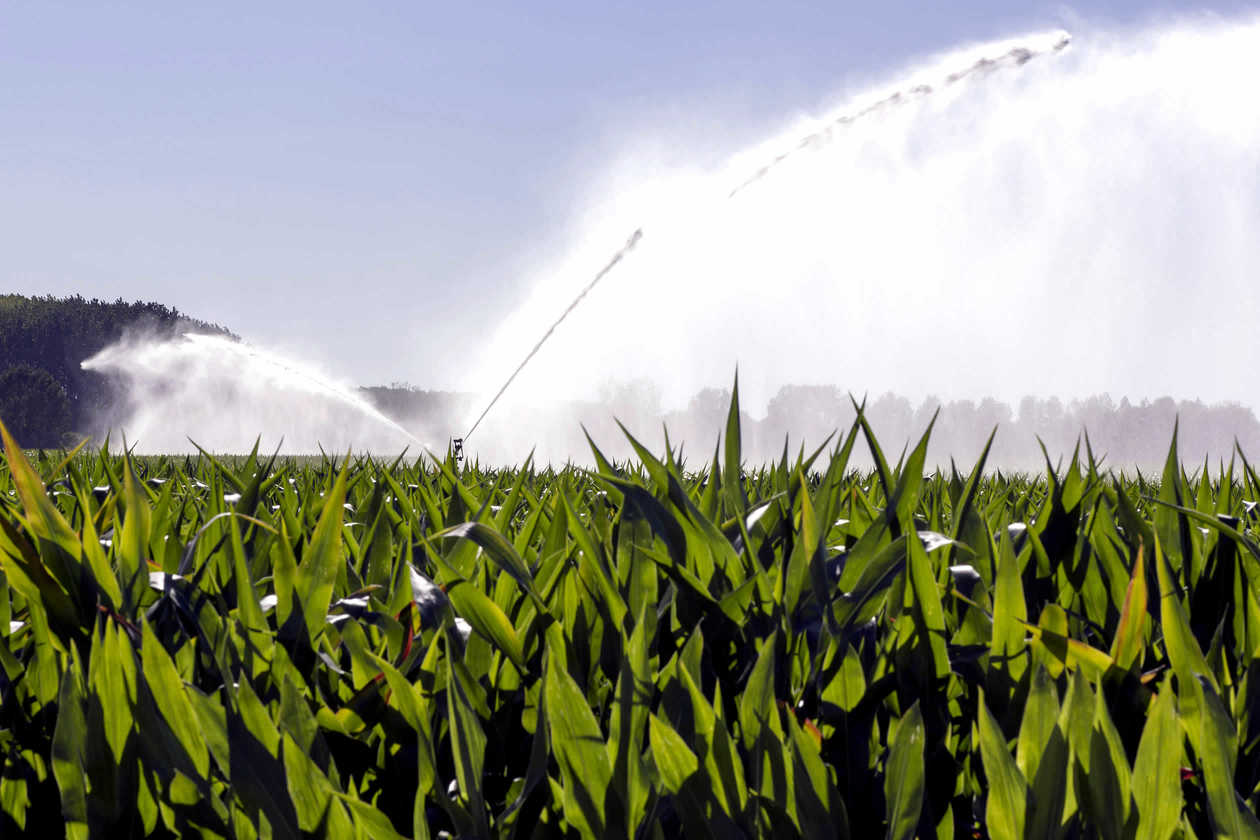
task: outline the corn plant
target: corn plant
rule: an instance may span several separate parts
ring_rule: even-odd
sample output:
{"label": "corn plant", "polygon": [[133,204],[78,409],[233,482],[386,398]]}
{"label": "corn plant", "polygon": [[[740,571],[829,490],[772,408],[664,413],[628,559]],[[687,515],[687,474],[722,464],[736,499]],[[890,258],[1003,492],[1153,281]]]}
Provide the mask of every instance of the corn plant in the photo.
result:
{"label": "corn plant", "polygon": [[[97,451],[23,453],[5,431],[0,491],[0,828],[5,836],[435,837],[836,837],[1153,838],[1260,835],[1260,538],[1256,535],[1260,481],[1245,458],[1186,474],[1173,440],[1161,479],[1105,471],[1089,447],[1039,476],[986,474],[984,453],[968,474],[924,471],[930,426],[914,448],[890,464],[860,410],[852,427],[821,449],[757,467],[741,460],[737,386],[724,433],[708,465],[690,469],[669,445],[657,456],[627,433],[637,459],[614,464],[591,442],[595,469],[491,468],[446,457],[387,462],[355,456],[298,460],[273,456],[142,458]],[[854,447],[869,448],[873,471],[850,469]]]}

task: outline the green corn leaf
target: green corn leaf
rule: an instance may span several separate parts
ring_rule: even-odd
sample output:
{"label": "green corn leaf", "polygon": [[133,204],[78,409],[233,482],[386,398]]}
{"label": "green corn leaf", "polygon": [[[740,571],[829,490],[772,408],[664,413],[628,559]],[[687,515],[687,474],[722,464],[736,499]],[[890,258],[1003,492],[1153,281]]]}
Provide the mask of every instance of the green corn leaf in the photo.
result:
{"label": "green corn leaf", "polygon": [[473,680],[462,667],[448,658],[447,689],[448,724],[452,743],[451,747],[458,788],[458,798],[466,805],[478,837],[489,836],[486,806],[483,796],[483,783],[486,742],[486,737],[482,723],[470,697],[469,685]]}
{"label": "green corn leaf", "polygon": [[699,769],[699,760],[683,738],[667,723],[663,721],[654,714],[649,714],[649,735],[653,759],[662,782],[667,790],[675,793],[682,790],[687,781],[697,774]]}
{"label": "green corn leaf", "polygon": [[238,618],[251,643],[251,650],[248,656],[253,663],[252,676],[256,676],[268,667],[271,660],[274,643],[272,634],[263,613],[252,581],[238,527],[233,517],[227,523],[230,539],[229,543],[233,561],[233,573],[236,589]]}
{"label": "green corn leaf", "polygon": [[724,434],[724,477],[722,489],[728,515],[743,518],[747,513],[747,498],[745,494],[741,450],[742,441],[739,396],[738,371],[734,381]]}
{"label": "green corn leaf", "polygon": [[204,694],[195,687],[189,686],[186,690],[186,694],[197,715],[197,723],[206,742],[208,751],[218,766],[221,773],[229,777],[231,773],[230,747],[228,738],[226,711],[217,698]]}
{"label": "green corn leaf", "polygon": [[894,476],[867,420],[862,407],[854,401],[854,407],[857,412],[856,422],[860,425],[874,461],[878,478],[886,501],[892,499],[894,495]]}
{"label": "green corn leaf", "polygon": [[25,831],[27,824],[27,812],[31,804],[29,793],[29,786],[26,779],[6,778],[0,777],[0,813],[8,815],[19,831]]}
{"label": "green corn leaf", "polygon": [[1152,511],[1155,535],[1164,552],[1169,556],[1165,559],[1179,561],[1189,579],[1193,561],[1193,543],[1188,520],[1174,508],[1187,505],[1189,501],[1185,498],[1180,461],[1178,454],[1178,423],[1175,421],[1171,443],[1165,462],[1163,474],[1159,486],[1159,499],[1167,504]]}
{"label": "green corn leaf", "polygon": [[990,667],[1006,677],[1009,692],[1026,669],[1026,662],[1023,654],[1026,648],[1025,635],[1027,608],[1017,562],[1008,533],[1003,532],[999,545],[994,595],[993,624],[990,649]]}
{"label": "green corn leaf", "polygon": [[324,824],[332,798],[330,787],[319,770],[289,734],[285,732],[281,738],[281,750],[288,792],[296,814],[298,827],[304,832],[314,832]]}
{"label": "green corn leaf", "polygon": [[1087,781],[1090,763],[1095,697],[1083,672],[1076,670],[1070,672],[1058,723],[1068,742],[1072,784],[1068,787],[1065,808],[1065,817],[1069,818],[1079,810],[1084,797],[1078,791]]}
{"label": "green corn leaf", "polygon": [[[718,806],[728,818],[737,823],[742,819],[748,800],[748,792],[741,762],[736,752],[735,744],[718,712],[718,707],[710,703],[697,682],[698,666],[680,668],[678,673],[683,687],[689,694],[698,747],[702,756],[704,770],[709,778]],[[693,648],[698,656],[699,645]],[[691,638],[700,638],[698,633]]]}
{"label": "green corn leaf", "polygon": [[124,461],[123,478],[123,498],[125,505],[120,544],[115,553],[119,566],[119,572],[124,592],[124,608],[128,615],[148,584],[147,563],[150,559],[149,545],[152,525],[152,514],[149,497],[136,477],[131,459],[127,457]]}
{"label": "green corn leaf", "polygon": [[0,436],[15,490],[29,521],[32,530],[38,538],[52,542],[73,558],[78,558],[81,549],[78,537],[49,497],[42,481],[4,425],[0,421]]}
{"label": "green corn leaf", "polygon": [[823,700],[834,705],[847,712],[853,711],[865,696],[868,687],[862,663],[856,650],[851,646],[844,651],[842,663],[833,678],[826,685],[823,692]]}
{"label": "green corn leaf", "polygon": [[617,682],[609,728],[608,748],[612,771],[612,788],[616,793],[616,798],[627,806],[624,828],[627,836],[633,836],[644,814],[650,789],[641,754],[647,734],[647,720],[653,697],[654,689],[649,663],[649,624],[644,614],[653,607],[644,604],[631,637],[623,642],[624,655]]}
{"label": "green corn leaf", "polygon": [[[797,722],[794,714],[785,715],[791,737],[792,755],[794,762],[795,804],[803,836],[822,836],[848,839],[849,835],[847,815],[843,801],[829,779],[828,771],[821,754],[821,739],[816,728],[807,721],[809,731]],[[907,809],[912,808],[913,791],[905,791],[911,796],[904,804]]]}
{"label": "green corn leaf", "polygon": [[236,512],[246,516],[252,516],[256,513],[263,486],[272,476],[272,470],[279,453],[280,443],[265,465],[259,465],[257,455],[260,440],[256,439],[250,460],[256,468],[247,483],[243,480],[244,488],[239,490],[241,497],[235,505]]}
{"label": "green corn leaf", "polygon": [[114,621],[103,623],[94,638],[88,677],[88,686],[94,700],[99,706],[100,724],[114,764],[122,767],[135,726],[134,712],[138,697],[137,669],[134,648],[122,629]]}
{"label": "green corn leaf", "polygon": [[899,722],[895,736],[889,748],[884,784],[886,804],[887,840],[911,840],[916,836],[925,794],[925,728],[917,700]]}
{"label": "green corn leaf", "polygon": [[[51,628],[61,650],[65,649],[63,642],[79,637],[81,630],[81,616],[78,608],[65,589],[49,572],[35,549],[18,529],[18,524],[0,516],[0,564],[11,587],[23,597],[31,608],[33,625],[41,635],[47,635]],[[57,689],[55,683],[50,686],[54,695]],[[42,691],[40,697],[51,697]]]}
{"label": "green corn leaf", "polygon": [[61,811],[67,837],[84,840],[90,836],[88,823],[89,799],[85,749],[88,741],[87,721],[84,710],[84,688],[77,660],[63,672],[58,704],[59,713],[52,743],[51,758],[53,773],[61,793]]}
{"label": "green corn leaf", "polygon": [[349,472],[348,468],[343,468],[338,474],[332,488],[327,494],[316,528],[305,548],[293,587],[295,603],[302,611],[308,637],[313,643],[323,632],[335,582],[343,564],[342,545],[342,527]]}
{"label": "green corn leaf", "polygon": [[1131,797],[1131,777],[1127,758],[1106,706],[1104,695],[1100,692],[1096,697],[1095,714],[1090,737],[1089,772],[1081,789],[1085,794],[1082,800],[1083,809],[1091,822],[1107,840],[1122,840],[1133,833]]}
{"label": "green corn leaf", "polygon": [[1083,668],[1094,678],[1099,678],[1115,666],[1114,660],[1106,653],[1066,635],[1068,626],[1066,614],[1062,608],[1052,603],[1044,609],[1037,625],[1020,622],[1038,644],[1039,648],[1046,656],[1045,661],[1053,674],[1057,674],[1062,667]]}
{"label": "green corn leaf", "polygon": [[[117,610],[123,609],[122,590],[103,550],[92,517],[85,517],[82,526],[82,546],[83,554],[105,606]],[[76,493],[80,506],[87,510],[87,493],[81,488],[76,488]],[[0,559],[3,555],[3,545],[0,545]],[[0,531],[0,543],[5,539]]]}
{"label": "green corn leaf", "polygon": [[1211,820],[1218,836],[1254,840],[1260,837],[1260,824],[1240,797],[1234,785],[1235,767],[1238,746],[1235,726],[1213,685],[1209,675],[1197,674],[1195,681],[1187,690],[1196,692],[1199,710],[1188,717],[1186,725],[1192,736],[1201,762]]}
{"label": "green corn leaf", "polygon": [[810,572],[820,561],[819,554],[822,549],[822,541],[825,535],[820,532],[803,474],[797,474],[797,482],[799,486],[800,512],[801,527],[792,553],[785,567],[785,576],[783,580],[783,603],[788,615],[795,615],[810,578]]}
{"label": "green corn leaf", "polygon": [[1144,728],[1137,752],[1132,780],[1134,802],[1138,817],[1136,840],[1167,840],[1175,833],[1181,814],[1183,801],[1180,774],[1182,750],[1182,731],[1176,715],[1175,698],[1171,685],[1166,679],[1153,703]]}
{"label": "green corn leaf", "polygon": [[1140,664],[1140,656],[1143,647],[1144,631],[1147,615],[1148,596],[1142,550],[1139,548],[1133,567],[1119,622],[1110,653],[1119,668],[1128,670],[1136,664]]}
{"label": "green corn leaf", "polygon": [[1060,709],[1053,684],[1045,667],[1038,667],[1034,672],[1032,682],[1025,705],[1017,742],[1016,765],[1025,779],[1035,779],[1042,754],[1056,726]]}
{"label": "green corn leaf", "polygon": [[333,790],[332,796],[348,809],[350,819],[356,830],[373,840],[403,840],[403,836],[394,830],[392,823],[379,809],[359,799]]}
{"label": "green corn leaf", "polygon": [[914,534],[907,539],[909,581],[913,592],[917,632],[930,653],[935,677],[938,681],[947,678],[950,672],[950,663],[946,646],[947,630],[936,579],[931,563],[920,539]]}
{"label": "green corn leaf", "polygon": [[1069,745],[1061,727],[1057,726],[1050,732],[1037,767],[1037,773],[1029,789],[1025,820],[1028,840],[1056,840],[1063,837],[1065,833],[1063,818],[1070,794]]}
{"label": "green corn leaf", "polygon": [[984,468],[997,432],[996,426],[988,437],[955,505],[954,520],[954,527],[950,535],[953,540],[960,541],[976,500],[977,494],[982,484],[982,479],[984,475]]}
{"label": "green corn leaf", "polygon": [[469,623],[475,631],[502,650],[520,670],[524,670],[526,666],[522,644],[513,626],[499,606],[468,581],[457,579],[445,584],[446,592],[457,614]]}
{"label": "green corn leaf", "polygon": [[377,666],[384,674],[391,693],[389,704],[398,709],[417,735],[418,772],[417,795],[421,800],[433,791],[437,778],[437,769],[434,751],[430,736],[431,723],[428,704],[414,686],[395,668],[387,661],[379,657],[374,657]]}
{"label": "green corn leaf", "polygon": [[632,500],[628,500],[622,510],[618,522],[615,558],[618,584],[626,593],[625,601],[630,614],[636,617],[636,621],[645,620],[652,624],[648,635],[654,635],[656,622],[655,606],[658,602],[659,578],[656,564],[646,550],[652,546],[653,538],[651,526]]}
{"label": "green corn leaf", "polygon": [[777,633],[765,639],[739,701],[739,717],[742,743],[745,749],[751,749],[769,720],[775,713],[775,693],[774,689],[775,669],[775,649],[778,638]]}
{"label": "green corn leaf", "polygon": [[923,479],[923,469],[926,458],[930,436],[940,410],[938,407],[917,445],[911,452],[900,472],[900,476],[894,491],[887,501],[889,515],[894,518],[889,524],[895,527],[899,524],[908,533],[914,531],[911,515],[918,501],[918,492]]}
{"label": "green corn leaf", "polygon": [[[849,561],[837,585],[840,589],[850,584],[853,588],[842,595],[836,606],[837,621],[844,628],[858,625],[873,617],[881,602],[879,595],[889,588],[905,565],[907,537],[902,536],[881,547],[877,547],[878,538],[868,541],[865,535],[849,553]],[[857,577],[851,584],[847,583],[851,568]]]}
{"label": "green corn leaf", "polygon": [[142,628],[141,663],[143,677],[151,692],[161,714],[191,761],[193,766],[203,779],[208,777],[209,770],[209,755],[205,740],[202,736],[197,721],[196,713],[186,695],[184,685],[171,659],[154,633],[152,627],[146,622]]}
{"label": "green corn leaf", "polygon": [[700,768],[699,759],[686,742],[669,723],[653,714],[649,716],[649,737],[653,762],[663,791],[675,799],[687,836],[716,840],[738,830],[723,814],[715,810],[712,789]]}
{"label": "green corn leaf", "polygon": [[990,836],[996,840],[1018,840],[1025,836],[1027,785],[1010,754],[999,726],[985,703],[982,691],[978,707],[978,736],[982,760],[988,783],[988,794],[985,807],[986,823]]}
{"label": "green corn leaf", "polygon": [[547,719],[554,757],[561,770],[563,786],[563,806],[566,820],[585,837],[602,837],[605,832],[606,795],[616,795],[611,786],[612,771],[602,733],[585,697],[568,673],[552,664],[545,669],[544,679]]}
{"label": "green corn leaf", "polygon": [[468,522],[452,526],[434,535],[433,539],[450,538],[467,540],[479,546],[493,562],[514,579],[521,588],[535,603],[538,609],[545,612],[545,606],[534,588],[533,579],[526,564],[511,543],[498,531],[490,525],[480,522]]}
{"label": "green corn leaf", "polygon": [[1198,675],[1204,675],[1211,683],[1215,691],[1216,685],[1212,672],[1191,630],[1189,622],[1180,600],[1180,589],[1176,584],[1162,554],[1160,541],[1157,536],[1154,549],[1154,560],[1157,570],[1159,589],[1161,627],[1168,657],[1184,692],[1195,684]]}

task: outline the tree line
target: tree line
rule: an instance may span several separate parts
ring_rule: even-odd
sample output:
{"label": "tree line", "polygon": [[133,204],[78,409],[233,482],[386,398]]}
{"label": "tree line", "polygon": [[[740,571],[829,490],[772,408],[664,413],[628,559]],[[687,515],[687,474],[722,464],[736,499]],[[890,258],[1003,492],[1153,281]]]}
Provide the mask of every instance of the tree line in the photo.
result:
{"label": "tree line", "polygon": [[[1070,401],[1030,396],[1013,405],[994,399],[944,400],[933,396],[918,402],[890,393],[862,400],[866,417],[894,459],[902,444],[916,440],[935,417],[929,459],[944,466],[952,459],[964,470],[977,458],[994,427],[999,429],[990,454],[990,466],[1038,471],[1044,464],[1041,443],[1053,457],[1071,453],[1086,434],[1094,453],[1116,467],[1157,467],[1163,460],[1174,423],[1180,424],[1180,450],[1186,460],[1230,458],[1236,439],[1244,452],[1260,457],[1260,423],[1251,409],[1238,403],[1210,403],[1166,397],[1136,401],[1102,395]],[[50,448],[78,442],[82,436],[99,436],[115,417],[125,416],[129,396],[121,384],[98,372],[82,369],[81,362],[130,334],[161,338],[192,330],[236,337],[224,327],[198,320],[156,302],[0,295],[0,417],[24,446]],[[525,412],[509,409],[510,421],[499,423],[493,415],[478,433],[477,448],[491,458],[516,463],[532,450],[541,461],[588,460],[589,452],[583,425],[610,457],[629,457],[630,449],[613,419],[620,420],[644,442],[659,450],[667,428],[674,444],[684,443],[690,461],[707,460],[725,421],[731,392],[724,388],[704,388],[679,409],[663,407],[659,390],[647,381],[611,382],[594,400],[564,402]],[[741,421],[745,452],[751,463],[780,458],[786,440],[793,456],[799,446],[814,448],[835,430],[848,428],[855,415],[854,401],[842,386],[784,385],[758,415],[745,412]],[[361,393],[387,415],[434,444],[462,434],[480,406],[477,395],[425,390],[403,383],[361,389]]]}
{"label": "tree line", "polygon": [[[1167,397],[1134,401],[1102,395],[1073,400],[1027,396],[1014,405],[997,399],[953,400],[931,397],[915,402],[902,395],[855,396],[890,459],[895,461],[903,445],[913,445],[934,419],[928,463],[947,468],[952,458],[961,470],[969,469],[996,428],[988,466],[1010,470],[1041,471],[1046,464],[1041,444],[1054,461],[1080,447],[1084,458],[1087,444],[1105,465],[1121,468],[1159,469],[1165,459],[1174,425],[1178,427],[1180,451],[1185,462],[1230,460],[1236,440],[1248,457],[1260,458],[1260,423],[1251,408],[1235,402],[1215,403]],[[666,429],[673,447],[681,445],[692,466],[708,461],[725,424],[731,394],[728,388],[704,388],[682,408],[664,408],[658,389],[647,380],[610,383],[595,399],[531,408],[500,408],[477,432],[475,451],[492,460],[516,464],[533,450],[537,459],[555,462],[591,460],[583,426],[608,457],[629,458],[633,453],[615,421],[623,423],[638,439],[660,452]],[[751,464],[781,458],[786,441],[793,459],[801,446],[811,451],[835,431],[848,429],[856,415],[854,398],[840,385],[784,385],[757,414],[746,409],[741,418],[743,449]],[[403,384],[362,390],[380,410],[416,433],[436,442],[461,434],[482,404],[475,395],[426,391]],[[869,454],[859,445],[854,452],[854,464],[870,464]]]}
{"label": "tree line", "polygon": [[31,447],[54,447],[64,445],[79,436],[96,434],[102,419],[126,401],[126,393],[106,375],[81,368],[81,362],[129,334],[168,335],[188,330],[233,335],[221,326],[190,318],[173,308],[154,302],[107,301],[76,296],[65,297],[0,294],[0,416],[21,444]]}

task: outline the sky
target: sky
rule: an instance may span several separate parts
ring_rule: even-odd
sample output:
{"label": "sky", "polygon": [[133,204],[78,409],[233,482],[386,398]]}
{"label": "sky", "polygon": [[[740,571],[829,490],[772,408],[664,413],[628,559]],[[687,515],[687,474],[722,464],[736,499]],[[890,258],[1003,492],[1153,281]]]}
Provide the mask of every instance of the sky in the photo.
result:
{"label": "sky", "polygon": [[954,3],[394,3],[71,3],[4,0],[0,4],[0,291],[160,301],[198,318],[223,324],[252,342],[293,353],[362,385],[406,380],[421,387],[459,389],[480,341],[531,294],[526,278],[574,247],[573,232],[619,162],[639,154],[663,164],[716,162],[924,55],[1023,32],[1076,25],[1137,26],[1172,17],[1256,10],[1255,4],[1106,2],[1077,7],[970,0]]}

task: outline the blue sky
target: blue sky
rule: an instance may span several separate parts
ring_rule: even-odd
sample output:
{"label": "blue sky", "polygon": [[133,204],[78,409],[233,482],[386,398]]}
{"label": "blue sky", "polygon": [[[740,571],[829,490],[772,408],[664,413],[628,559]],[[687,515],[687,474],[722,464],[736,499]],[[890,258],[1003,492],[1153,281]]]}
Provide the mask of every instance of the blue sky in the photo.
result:
{"label": "blue sky", "polygon": [[0,290],[24,293],[155,299],[233,328],[250,340],[294,351],[362,384],[406,379],[423,386],[460,387],[460,360],[526,293],[524,273],[566,247],[573,220],[608,166],[642,138],[682,156],[722,157],[921,55],[971,42],[1078,23],[1124,27],[1178,15],[1255,9],[1253,4],[1100,3],[1087,8],[969,0],[958,3],[549,3],[441,4],[223,3],[219,4],[9,2],[0,11]]}

